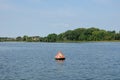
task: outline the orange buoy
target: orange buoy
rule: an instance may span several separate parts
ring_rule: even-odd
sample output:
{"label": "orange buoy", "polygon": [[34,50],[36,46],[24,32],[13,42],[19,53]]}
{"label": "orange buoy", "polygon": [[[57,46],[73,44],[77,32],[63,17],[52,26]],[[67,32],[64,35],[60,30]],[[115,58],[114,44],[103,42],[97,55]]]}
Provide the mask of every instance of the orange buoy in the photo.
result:
{"label": "orange buoy", "polygon": [[59,51],[55,57],[56,60],[65,60],[65,57],[61,51]]}

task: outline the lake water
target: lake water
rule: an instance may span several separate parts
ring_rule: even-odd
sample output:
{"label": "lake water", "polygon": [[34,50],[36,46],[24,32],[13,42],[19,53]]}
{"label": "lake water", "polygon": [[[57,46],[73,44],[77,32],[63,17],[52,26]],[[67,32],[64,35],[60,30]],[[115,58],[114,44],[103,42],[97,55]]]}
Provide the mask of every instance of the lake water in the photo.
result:
{"label": "lake water", "polygon": [[[34,43],[16,42],[1,42],[0,45],[0,80],[120,80],[120,42],[93,42],[73,43]],[[54,57],[57,53],[59,50],[63,52],[66,58],[66,60],[64,61],[56,61],[54,58]]]}

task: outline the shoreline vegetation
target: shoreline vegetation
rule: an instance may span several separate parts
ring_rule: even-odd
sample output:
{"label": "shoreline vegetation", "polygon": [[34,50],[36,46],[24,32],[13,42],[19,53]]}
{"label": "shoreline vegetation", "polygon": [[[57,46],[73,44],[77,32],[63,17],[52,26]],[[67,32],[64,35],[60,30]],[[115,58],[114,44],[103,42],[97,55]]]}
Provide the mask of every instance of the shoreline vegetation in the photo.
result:
{"label": "shoreline vegetation", "polygon": [[58,34],[53,33],[49,34],[45,37],[35,36],[30,36],[26,35],[22,36],[19,36],[15,38],[7,37],[0,37],[0,42],[59,42],[57,43],[62,42],[69,42],[67,43],[72,42],[109,42],[107,41],[112,42],[120,42],[120,30],[119,32],[113,31],[108,31],[101,29],[92,27],[90,28],[79,28],[72,30],[68,30],[62,33]]}

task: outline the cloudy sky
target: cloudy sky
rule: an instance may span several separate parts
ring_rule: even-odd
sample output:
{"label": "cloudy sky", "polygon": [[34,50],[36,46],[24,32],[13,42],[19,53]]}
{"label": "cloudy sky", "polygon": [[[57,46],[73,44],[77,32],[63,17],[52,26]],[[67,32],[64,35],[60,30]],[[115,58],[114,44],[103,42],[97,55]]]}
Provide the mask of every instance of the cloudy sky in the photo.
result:
{"label": "cloudy sky", "polygon": [[85,27],[83,28],[96,27],[102,29],[109,30],[113,30],[120,31],[120,0],[0,0],[0,36],[4,36],[13,37],[26,35],[31,36],[37,35],[38,36],[46,36],[50,33],[56,33],[58,34],[67,30],[75,29]]}

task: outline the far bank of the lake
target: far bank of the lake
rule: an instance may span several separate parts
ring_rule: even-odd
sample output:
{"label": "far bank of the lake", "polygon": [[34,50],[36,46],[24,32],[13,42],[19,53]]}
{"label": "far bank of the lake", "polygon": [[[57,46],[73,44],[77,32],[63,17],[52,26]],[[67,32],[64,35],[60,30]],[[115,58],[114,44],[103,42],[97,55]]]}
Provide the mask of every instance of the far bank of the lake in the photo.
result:
{"label": "far bank of the lake", "polygon": [[75,43],[88,42],[120,42],[120,40],[113,40],[109,41],[105,40],[107,41],[58,41],[55,43]]}
{"label": "far bank of the lake", "polygon": [[51,42],[47,42],[35,41],[0,41],[1,42],[28,42],[33,43],[31,42],[39,43],[37,42],[46,43],[76,43],[89,42],[120,42],[120,40],[113,40],[109,41],[105,40],[106,41],[61,41]]}
{"label": "far bank of the lake", "polygon": [[120,41],[120,31],[119,33],[115,31],[108,31],[92,27],[90,28],[79,28],[72,30],[68,30],[59,34],[54,33],[48,34],[48,35],[44,37],[38,36],[29,36],[27,35],[15,37],[14,38],[8,37],[0,37],[0,42],[7,41],[18,41],[33,42],[81,42],[82,40],[82,42],[86,41],[84,42],[89,41]]}

